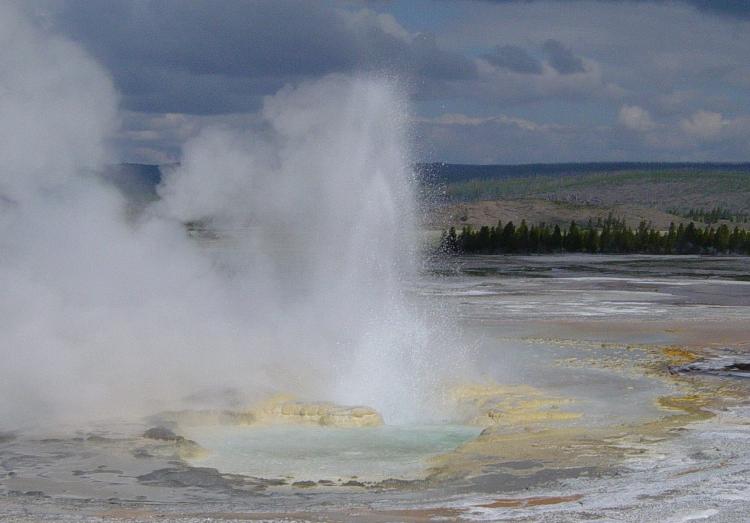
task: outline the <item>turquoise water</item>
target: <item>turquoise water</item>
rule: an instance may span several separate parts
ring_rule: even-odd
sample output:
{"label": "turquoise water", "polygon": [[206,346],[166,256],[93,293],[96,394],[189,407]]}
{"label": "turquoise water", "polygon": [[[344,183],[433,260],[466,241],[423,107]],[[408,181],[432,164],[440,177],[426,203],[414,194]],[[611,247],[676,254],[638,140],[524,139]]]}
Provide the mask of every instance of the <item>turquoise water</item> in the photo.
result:
{"label": "turquoise water", "polygon": [[309,426],[236,427],[228,426],[197,427],[190,430],[188,436],[212,452],[207,458],[191,461],[194,465],[218,468],[221,472],[234,473],[267,478],[288,478],[294,480],[313,480],[347,481],[354,478],[363,481],[377,481],[390,478],[413,479],[423,476],[429,457],[454,449],[462,443],[478,435],[480,428],[459,425],[387,426],[351,429]]}

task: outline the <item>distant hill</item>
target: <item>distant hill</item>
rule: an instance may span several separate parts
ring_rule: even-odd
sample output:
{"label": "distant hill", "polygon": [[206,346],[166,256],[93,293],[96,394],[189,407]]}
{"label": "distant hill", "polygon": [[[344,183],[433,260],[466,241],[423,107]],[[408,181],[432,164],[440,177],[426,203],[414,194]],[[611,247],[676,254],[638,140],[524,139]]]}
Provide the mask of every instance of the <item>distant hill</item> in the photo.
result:
{"label": "distant hill", "polygon": [[750,163],[733,163],[659,162],[600,162],[500,165],[453,164],[440,162],[433,163],[417,163],[416,169],[421,179],[430,183],[453,183],[471,180],[495,180],[514,177],[559,176],[630,171],[668,172],[683,171],[718,172],[741,172],[750,174]]}
{"label": "distant hill", "polygon": [[498,220],[519,222],[522,218],[530,222],[565,223],[573,219],[579,222],[606,216],[610,213],[636,227],[640,220],[652,221],[655,227],[665,227],[671,222],[700,221],[720,215],[720,222],[749,228],[750,202],[750,163],[585,163],[576,164],[484,165],[419,164],[418,169],[424,184],[441,189],[442,196],[433,206],[428,222],[435,227],[451,225],[495,225]]}
{"label": "distant hill", "polygon": [[624,220],[630,227],[637,227],[641,220],[650,223],[658,230],[666,230],[672,222],[677,224],[700,220],[694,220],[654,208],[634,205],[623,205],[601,206],[569,203],[536,199],[513,199],[509,200],[484,200],[440,206],[432,210],[425,225],[429,228],[443,230],[451,226],[461,229],[465,224],[478,228],[483,225],[495,225],[500,221],[505,224],[511,221],[518,225],[522,219],[534,224],[544,223],[552,225],[568,226],[572,220],[584,225],[590,221],[606,220],[609,215]]}

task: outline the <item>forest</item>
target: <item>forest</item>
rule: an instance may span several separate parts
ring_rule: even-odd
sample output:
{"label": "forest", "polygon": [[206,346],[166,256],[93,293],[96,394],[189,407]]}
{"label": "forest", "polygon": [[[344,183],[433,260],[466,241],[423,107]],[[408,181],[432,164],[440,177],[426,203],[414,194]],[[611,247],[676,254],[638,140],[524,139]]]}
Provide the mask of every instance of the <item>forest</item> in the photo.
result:
{"label": "forest", "polygon": [[523,219],[517,227],[512,221],[505,224],[500,222],[495,226],[483,226],[477,230],[468,226],[459,231],[452,227],[441,235],[440,248],[441,252],[475,254],[586,253],[638,254],[737,254],[750,255],[750,232],[738,227],[730,228],[725,224],[714,227],[709,225],[702,228],[693,223],[676,225],[672,223],[667,231],[657,230],[648,223],[642,221],[637,228],[628,227],[625,221],[610,216],[606,219],[581,225],[573,221],[565,228],[542,223],[530,226]]}
{"label": "forest", "polygon": [[750,223],[750,213],[744,212],[738,212],[718,206],[711,209],[704,209],[700,208],[694,209],[690,209],[686,211],[678,209],[668,209],[667,212],[679,216],[708,224],[714,224],[722,220],[728,221],[734,223]]}

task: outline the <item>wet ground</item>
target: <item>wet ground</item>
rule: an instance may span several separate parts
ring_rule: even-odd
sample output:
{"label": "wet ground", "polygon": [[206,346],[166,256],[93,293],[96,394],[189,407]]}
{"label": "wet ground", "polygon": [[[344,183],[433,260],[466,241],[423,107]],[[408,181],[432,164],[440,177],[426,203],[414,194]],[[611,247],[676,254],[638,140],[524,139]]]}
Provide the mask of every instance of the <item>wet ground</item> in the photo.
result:
{"label": "wet ground", "polygon": [[[365,521],[487,520],[530,521],[744,521],[750,490],[750,410],[747,405],[749,381],[740,374],[750,357],[750,258],[607,256],[533,257],[477,256],[441,261],[413,291],[417,296],[439,301],[457,318],[478,371],[474,382],[451,392],[457,412],[467,412],[460,425],[449,419],[443,426],[336,429],[300,427],[187,427],[182,433],[210,452],[203,453],[184,442],[142,438],[148,422],[111,421],[51,429],[2,427],[0,435],[0,519],[12,521],[107,520],[256,520]],[[699,372],[723,367],[735,365],[733,372]],[[252,444],[242,445],[249,431],[256,431]]]}

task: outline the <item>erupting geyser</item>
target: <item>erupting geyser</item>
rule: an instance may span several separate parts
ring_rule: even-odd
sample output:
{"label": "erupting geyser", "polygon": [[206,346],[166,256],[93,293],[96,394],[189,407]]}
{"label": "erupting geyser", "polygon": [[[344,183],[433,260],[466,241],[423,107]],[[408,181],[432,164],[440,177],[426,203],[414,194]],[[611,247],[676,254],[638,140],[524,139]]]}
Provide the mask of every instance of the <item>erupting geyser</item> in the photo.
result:
{"label": "erupting geyser", "polygon": [[[116,126],[117,98],[107,74],[78,47],[34,27],[6,5],[0,17],[0,286],[0,326],[4,340],[0,349],[0,417],[11,422],[50,416],[133,414],[173,407],[194,393],[230,390],[242,401],[281,391],[311,399],[374,406],[389,423],[424,416],[446,354],[431,311],[413,301],[405,290],[417,268],[415,187],[408,154],[407,109],[395,83],[384,78],[334,76],[282,90],[263,102],[261,123],[252,129],[208,128],[185,144],[180,165],[167,172],[158,190],[160,198],[134,219],[127,214],[127,200],[98,174],[110,160],[105,145]],[[187,222],[199,223],[217,233],[220,240],[209,245],[188,235]]]}

